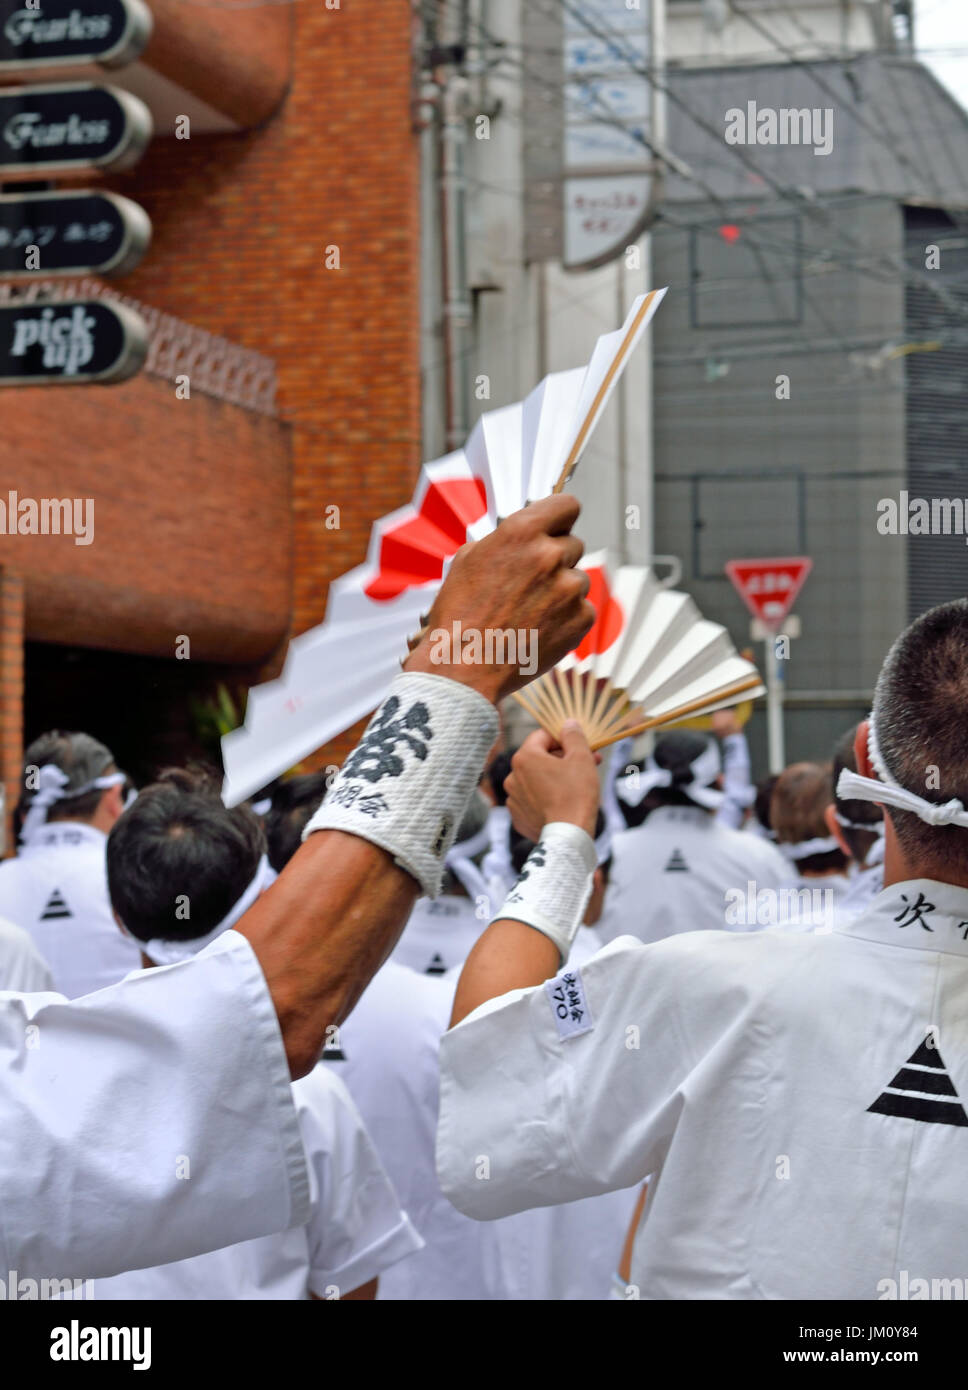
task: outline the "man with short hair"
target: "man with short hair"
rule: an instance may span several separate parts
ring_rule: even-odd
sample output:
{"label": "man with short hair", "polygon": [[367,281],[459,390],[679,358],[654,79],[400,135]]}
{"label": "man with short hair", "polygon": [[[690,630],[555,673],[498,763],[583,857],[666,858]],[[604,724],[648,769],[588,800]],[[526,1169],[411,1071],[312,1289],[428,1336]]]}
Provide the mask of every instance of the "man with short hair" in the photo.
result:
{"label": "man with short hair", "polygon": [[122,812],[125,775],[119,771],[109,748],[86,733],[53,730],[38,737],[24,752],[23,789],[19,806],[21,848],[16,858],[0,862],[0,913],[27,931],[51,969],[55,991],[73,999],[115,983],[140,966],[137,945],[118,931],[110,909],[105,874],[106,837]]}
{"label": "man with short hair", "polygon": [[[595,867],[591,837],[598,799],[596,762],[576,724],[563,727],[561,756],[547,734],[533,735],[518,753],[507,791],[514,822],[540,841],[521,882],[471,953],[459,983],[451,1030],[443,1041],[438,1163],[442,1184],[458,1208],[480,1219],[610,1191],[658,1171],[634,1245],[630,1280],[642,1298],[878,1299],[909,1279],[962,1277],[968,1200],[962,1174],[968,1147],[968,754],[960,711],[968,705],[968,600],[926,612],[898,638],[881,668],[870,721],[860,725],[855,748],[858,774],[841,773],[842,796],[885,806],[885,888],[864,912],[825,935],[786,932],[681,934],[648,946],[620,938],[580,968],[567,964]],[[489,1182],[475,1181],[474,1158],[489,1154]]]}
{"label": "man with short hair", "polygon": [[[375,1297],[377,1277],[388,1267],[420,1250],[422,1242],[402,1211],[358,1112],[338,1077],[319,1065],[291,1085],[311,1182],[311,1213],[305,1225],[197,1256],[95,1282],[96,1299],[355,1299]],[[107,865],[112,907],[139,942],[145,969],[189,960],[235,925],[263,890],[268,872],[263,827],[249,807],[225,808],[214,785],[201,774],[175,769],[162,774],[118,821],[108,840]]]}

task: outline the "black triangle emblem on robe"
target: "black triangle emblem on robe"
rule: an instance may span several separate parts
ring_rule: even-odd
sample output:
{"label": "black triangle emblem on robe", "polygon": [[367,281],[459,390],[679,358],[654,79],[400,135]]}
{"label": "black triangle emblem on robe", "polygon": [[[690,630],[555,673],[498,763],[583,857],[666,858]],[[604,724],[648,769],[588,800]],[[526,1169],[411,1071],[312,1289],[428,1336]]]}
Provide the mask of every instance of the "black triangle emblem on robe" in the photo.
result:
{"label": "black triangle emblem on robe", "polygon": [[869,1112],[924,1122],[968,1127],[968,1117],[937,1048],[929,1047],[926,1039],[920,1045],[873,1104],[868,1108]]}
{"label": "black triangle emblem on robe", "polygon": [[684,871],[688,871],[688,865],[678,847],[673,852],[664,868],[664,872]]}
{"label": "black triangle emblem on robe", "polygon": [[40,921],[64,918],[71,918],[73,914],[59,890],[55,889],[51,894],[40,917]]}
{"label": "black triangle emblem on robe", "polygon": [[430,963],[424,973],[431,975],[442,975],[446,973],[447,966],[439,953],[435,953]]}

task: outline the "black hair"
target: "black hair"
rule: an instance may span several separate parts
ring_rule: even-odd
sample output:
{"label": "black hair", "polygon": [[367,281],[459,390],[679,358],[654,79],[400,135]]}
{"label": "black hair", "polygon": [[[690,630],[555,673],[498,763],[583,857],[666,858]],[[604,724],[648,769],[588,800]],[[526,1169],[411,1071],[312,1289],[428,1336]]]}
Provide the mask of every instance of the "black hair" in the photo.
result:
{"label": "black hair", "polygon": [[164,771],[155,783],[145,788],[114,825],[107,842],[107,878],[112,907],[129,932],[143,942],[158,939],[190,941],[207,935],[231,909],[251,882],[266,844],[259,818],[245,805],[229,810],[221,801],[217,780],[201,769],[172,769]]}
{"label": "black hair", "polygon": [[762,827],[772,834],[773,829],[770,814],[770,806],[774,790],[778,779],[778,774],[770,774],[759,781],[756,785],[756,794],[753,809],[757,820]]}
{"label": "black hair", "polygon": [[[693,781],[692,763],[704,753],[709,745],[709,740],[702,735],[688,731],[676,731],[661,735],[656,741],[653,758],[657,766],[672,773],[671,786],[651,789],[637,806],[629,804],[618,797],[619,807],[628,826],[634,828],[642,824],[653,811],[665,806],[681,806],[697,808],[698,804],[682,788]],[[643,772],[646,761],[638,761],[629,764],[619,772],[619,777],[630,773],[636,768]]]}
{"label": "black hair", "polygon": [[297,775],[280,782],[273,792],[271,806],[265,818],[265,831],[270,865],[277,873],[281,872],[300,846],[302,834],[308,822],[325,797],[327,789],[327,773],[319,772]]}
{"label": "black hair", "polygon": [[[854,860],[863,864],[873,845],[879,837],[878,831],[884,819],[880,806],[872,802],[841,798],[835,790],[841,773],[844,769],[857,773],[857,768],[854,745],[858,725],[854,725],[841,736],[834,748],[832,763],[832,771],[836,812],[845,819],[855,823],[849,826],[839,823],[839,830],[849,846]],[[870,825],[870,830],[857,828]]]}

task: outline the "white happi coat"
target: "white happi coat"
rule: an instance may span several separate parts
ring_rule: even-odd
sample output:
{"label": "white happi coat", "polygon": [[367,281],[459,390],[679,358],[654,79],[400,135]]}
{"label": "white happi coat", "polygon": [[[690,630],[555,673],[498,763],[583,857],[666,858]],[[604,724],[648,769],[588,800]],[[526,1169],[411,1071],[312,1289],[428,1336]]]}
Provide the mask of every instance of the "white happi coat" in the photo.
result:
{"label": "white happi coat", "polygon": [[[339,1029],[339,1044],[327,1053],[356,1102],[403,1205],[426,1242],[425,1249],[381,1275],[379,1299],[469,1301],[573,1299],[608,1299],[610,1276],[618,1264],[637,1194],[624,1192],[482,1224],[459,1213],[442,1193],[433,1163],[439,1099],[439,1044],[449,1022],[459,970],[442,979],[421,975],[390,960],[374,977],[352,1014]],[[576,959],[584,958],[599,945],[591,930],[581,929],[575,948]]]}
{"label": "white happi coat", "polygon": [[404,931],[392,953],[392,960],[422,974],[441,975],[463,963],[499,905],[489,902],[480,908],[474,900],[463,895],[447,894],[434,899],[420,898],[415,904]]}
{"label": "white happi coat", "polygon": [[53,987],[51,972],[27,933],[15,924],[0,917],[0,991],[12,991],[26,993],[51,991]]}
{"label": "white happi coat", "polygon": [[291,1086],[311,1180],[311,1215],[305,1225],[176,1262],[93,1282],[95,1300],[306,1300],[312,1294],[321,1299],[337,1299],[380,1276],[384,1270],[420,1249],[423,1244],[400,1207],[360,1116],[340,1079],[321,1064]]}
{"label": "white happi coat", "polygon": [[[783,931],[689,933],[647,946],[621,938],[559,980],[490,1001],[448,1033],[443,1042],[438,1164],[443,1188],[461,1209],[482,1219],[623,1187],[657,1172],[635,1244],[631,1280],[645,1299],[871,1299],[912,1296],[898,1291],[968,1276],[968,1187],[963,1179],[968,1152],[968,890],[926,879],[888,886],[864,913],[822,935]],[[490,1180],[475,1179],[479,1154],[490,1154]]]}
{"label": "white happi coat", "polygon": [[755,924],[733,925],[727,915],[728,891],[748,893],[748,883],[774,892],[795,882],[796,873],[772,844],[722,825],[702,808],[674,806],[655,809],[641,826],[614,836],[606,913],[600,927],[603,940],[630,933],[647,943],[678,933],[702,930],[750,930]]}
{"label": "white happi coat", "polygon": [[[184,963],[134,974],[119,984],[73,1003],[56,994],[0,994],[0,1269],[39,1279],[96,1277],[181,1259],[308,1221],[310,1182],[279,1022],[258,959],[246,939],[230,930],[197,957]],[[178,1175],[187,1156],[191,1180]]]}
{"label": "white happi coat", "polygon": [[123,933],[113,916],[108,895],[105,860],[107,838],[100,830],[80,821],[62,821],[42,826],[19,851],[16,858],[0,862],[0,916],[5,916],[28,932],[52,971],[55,990],[69,998],[76,998],[113,984],[141,967],[140,946],[129,936]]}

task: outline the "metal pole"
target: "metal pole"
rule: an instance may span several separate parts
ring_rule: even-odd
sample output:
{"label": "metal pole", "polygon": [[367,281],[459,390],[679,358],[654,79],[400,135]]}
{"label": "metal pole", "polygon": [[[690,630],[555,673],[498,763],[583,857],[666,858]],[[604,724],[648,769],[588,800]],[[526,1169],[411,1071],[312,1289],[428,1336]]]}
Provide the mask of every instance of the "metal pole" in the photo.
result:
{"label": "metal pole", "polygon": [[774,634],[767,634],[765,638],[765,657],[764,666],[766,687],[769,772],[777,775],[784,770],[785,761],[783,707],[784,685],[781,675]]}

